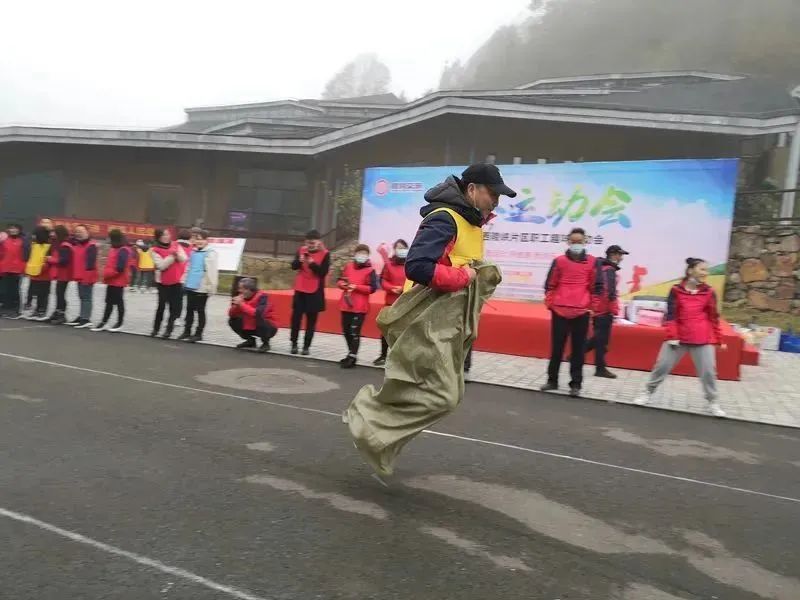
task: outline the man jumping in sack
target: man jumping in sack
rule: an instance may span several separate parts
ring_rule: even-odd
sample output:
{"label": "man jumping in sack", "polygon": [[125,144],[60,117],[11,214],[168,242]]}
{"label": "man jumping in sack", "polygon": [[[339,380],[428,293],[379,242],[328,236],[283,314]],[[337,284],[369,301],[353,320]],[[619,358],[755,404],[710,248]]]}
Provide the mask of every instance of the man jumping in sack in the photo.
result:
{"label": "man jumping in sack", "polygon": [[425,193],[426,204],[420,211],[423,220],[409,249],[406,261],[406,291],[395,304],[384,309],[379,316],[378,323],[390,346],[384,384],[380,391],[371,386],[363,387],[343,414],[357,449],[379,476],[392,474],[394,460],[406,443],[453,410],[462,399],[464,390],[464,364],[477,333],[477,323],[481,308],[500,281],[499,269],[492,265],[482,264],[484,253],[483,227],[492,217],[501,195],[513,197],[517,194],[505,184],[497,167],[489,164],[476,164],[467,168],[460,177],[451,176]]}

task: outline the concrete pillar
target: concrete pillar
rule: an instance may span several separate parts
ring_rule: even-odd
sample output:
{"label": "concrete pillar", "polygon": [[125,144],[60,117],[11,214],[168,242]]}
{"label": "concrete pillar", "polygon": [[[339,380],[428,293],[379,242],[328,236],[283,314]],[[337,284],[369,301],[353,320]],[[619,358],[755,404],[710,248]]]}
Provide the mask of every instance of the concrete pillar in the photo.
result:
{"label": "concrete pillar", "polygon": [[[798,182],[798,173],[800,170],[800,122],[799,120],[792,136],[788,161],[788,165],[784,185],[784,189],[791,190],[797,188]],[[795,192],[784,192],[782,200],[780,218],[793,218],[794,212],[796,195]]]}

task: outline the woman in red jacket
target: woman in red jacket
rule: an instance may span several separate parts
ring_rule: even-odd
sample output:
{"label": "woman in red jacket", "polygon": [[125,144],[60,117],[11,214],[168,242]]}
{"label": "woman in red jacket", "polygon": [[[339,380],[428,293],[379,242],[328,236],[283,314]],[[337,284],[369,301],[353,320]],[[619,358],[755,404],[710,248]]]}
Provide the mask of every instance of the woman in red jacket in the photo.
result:
{"label": "woman in red jacket", "polygon": [[[402,239],[398,239],[393,246],[393,254],[390,258],[385,256],[385,264],[380,279],[381,286],[385,292],[385,306],[390,306],[394,304],[402,292],[406,281],[405,268],[405,263],[408,252],[408,245],[406,241]],[[388,352],[388,344],[385,338],[381,336],[381,355],[372,363],[376,366],[384,366]]]}
{"label": "woman in red jacket", "polygon": [[370,248],[363,244],[359,244],[355,249],[353,260],[345,266],[337,282],[338,286],[342,291],[340,302],[340,308],[342,312],[342,329],[348,348],[348,355],[339,362],[342,368],[350,369],[356,366],[361,333],[365,317],[369,310],[369,296],[378,289],[378,278],[369,260]]}
{"label": "woman in red jacket", "polygon": [[50,267],[51,276],[56,282],[56,309],[47,321],[52,324],[61,325],[66,323],[66,312],[67,308],[66,293],[73,274],[73,248],[69,238],[69,231],[64,225],[57,225],[54,230],[55,238],[51,247],[51,256],[48,260]]}
{"label": "woman in red jacket", "polygon": [[706,282],[709,272],[707,262],[698,258],[688,258],[685,279],[671,289],[668,300],[668,307],[665,325],[667,338],[662,347],[644,393],[634,401],[639,405],[647,405],[652,399],[652,395],[681,358],[688,352],[691,357],[703,387],[709,410],[715,416],[724,418],[725,414],[717,402],[718,395],[716,383],[716,347],[721,345],[720,321],[716,293]]}
{"label": "woman in red jacket", "polygon": [[[105,308],[101,323],[90,330],[94,332],[106,331],[117,332],[122,329],[125,314],[124,297],[124,291],[130,282],[130,257],[132,252],[127,244],[125,237],[119,229],[112,229],[109,233],[110,247],[103,272],[103,281],[106,285]],[[115,325],[109,328],[108,323],[115,306],[117,310],[117,320]]]}

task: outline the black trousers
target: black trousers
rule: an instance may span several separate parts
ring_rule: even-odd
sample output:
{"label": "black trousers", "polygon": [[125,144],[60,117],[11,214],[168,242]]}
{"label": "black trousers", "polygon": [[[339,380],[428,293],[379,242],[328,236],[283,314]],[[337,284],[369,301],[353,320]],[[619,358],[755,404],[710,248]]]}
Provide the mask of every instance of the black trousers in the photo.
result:
{"label": "black trousers", "polygon": [[153,328],[156,332],[160,330],[166,307],[169,306],[169,314],[168,319],[167,330],[170,334],[174,327],[174,322],[180,315],[182,304],[183,286],[179,282],[178,284],[168,285],[158,284],[158,304]]}
{"label": "black trousers", "polygon": [[121,326],[123,323],[125,314],[124,295],[124,288],[110,285],[106,289],[104,315],[103,313],[102,324],[107,324],[111,316],[113,310],[116,306],[118,314],[116,326]]}
{"label": "black trousers", "polygon": [[41,315],[46,314],[51,284],[50,280],[46,281],[31,280],[29,283],[29,288],[28,292],[32,303],[32,299],[36,299],[36,314]]}
{"label": "black trousers", "polygon": [[304,337],[304,348],[310,348],[315,332],[319,312],[306,312],[294,305],[292,312],[291,319],[291,341],[292,345],[297,345],[299,338],[299,333],[301,329],[304,315],[306,320],[306,325]]}
{"label": "black trousers", "polygon": [[558,384],[559,372],[567,339],[571,340],[571,350],[570,372],[571,376],[570,387],[581,387],[583,379],[583,369],[585,357],[585,347],[589,324],[589,314],[572,319],[568,319],[560,316],[554,312],[551,312],[551,356],[548,371],[548,382]]}
{"label": "black trousers", "polygon": [[599,315],[593,318],[594,330],[593,337],[587,341],[585,349],[587,353],[593,351],[595,352],[595,365],[597,370],[603,370],[607,368],[606,356],[611,336],[611,331],[614,319],[612,314],[606,315]]}
{"label": "black trousers", "polygon": [[342,329],[347,345],[349,353],[353,357],[357,356],[359,350],[361,337],[361,332],[366,315],[360,313],[342,312]]}
{"label": "black trousers", "polygon": [[194,335],[201,336],[206,326],[206,306],[208,299],[208,294],[198,292],[191,290],[186,290],[187,310],[185,320],[184,332],[190,335],[196,314],[197,318],[197,328]]}
{"label": "black trousers", "polygon": [[67,307],[66,298],[66,293],[69,282],[57,281],[56,286],[56,311],[59,312],[64,313]]}
{"label": "black trousers", "polygon": [[277,332],[277,328],[268,324],[254,330],[245,330],[242,317],[229,318],[229,325],[234,332],[240,337],[245,340],[249,340],[257,336],[263,343],[268,343],[271,338],[274,337]]}
{"label": "black trousers", "polygon": [[5,273],[0,282],[2,285],[2,293],[0,296],[0,301],[2,301],[3,309],[8,312],[19,312],[20,304],[20,289],[21,275],[17,274]]}

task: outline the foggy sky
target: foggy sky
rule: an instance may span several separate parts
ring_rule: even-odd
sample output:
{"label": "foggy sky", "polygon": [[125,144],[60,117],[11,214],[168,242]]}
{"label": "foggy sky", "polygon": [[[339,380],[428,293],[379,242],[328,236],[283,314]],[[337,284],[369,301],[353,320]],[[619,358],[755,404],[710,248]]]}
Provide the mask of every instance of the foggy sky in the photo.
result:
{"label": "foggy sky", "polygon": [[411,0],[400,2],[365,0],[226,0],[189,2],[182,0],[99,1],[95,0],[6,0],[1,11],[4,26],[0,41],[0,125],[17,124],[149,128],[183,122],[183,107],[254,102],[287,98],[318,97],[328,79],[348,61],[361,52],[376,52],[392,71],[392,91],[414,97],[437,85],[445,60],[465,59],[501,25],[523,20],[530,0]]}

